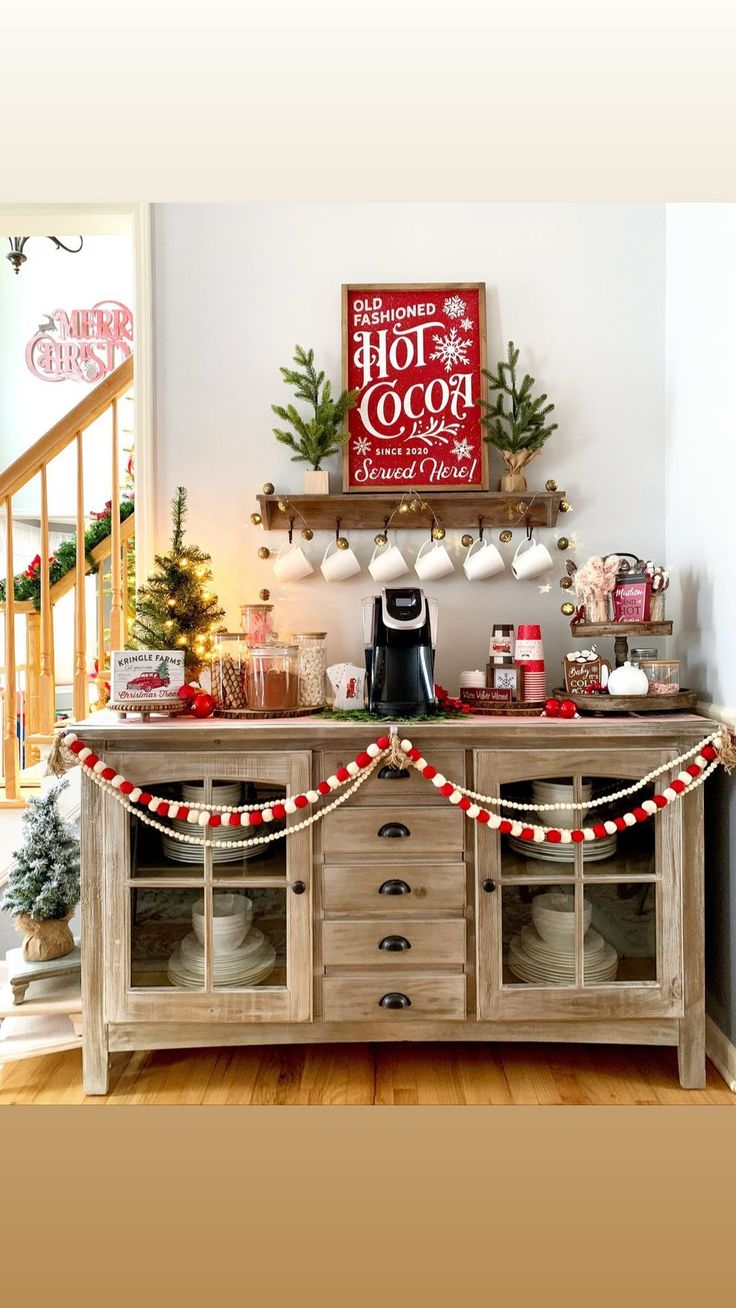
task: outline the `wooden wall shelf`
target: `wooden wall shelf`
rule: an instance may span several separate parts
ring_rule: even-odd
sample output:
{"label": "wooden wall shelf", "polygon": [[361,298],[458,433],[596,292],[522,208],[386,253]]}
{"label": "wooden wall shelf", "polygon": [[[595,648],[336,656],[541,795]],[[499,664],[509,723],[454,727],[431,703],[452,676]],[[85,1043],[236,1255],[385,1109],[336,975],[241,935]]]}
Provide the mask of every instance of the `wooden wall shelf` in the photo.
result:
{"label": "wooden wall shelf", "polygon": [[[380,530],[399,502],[400,494],[352,494],[308,495],[262,494],[257,497],[265,530],[288,529],[290,516],[294,518],[294,526],[302,525],[300,514],[312,529],[334,531],[339,521],[341,530]],[[474,528],[482,518],[484,527],[518,527],[528,522],[533,526],[553,527],[557,521],[560,502],[565,499],[565,491],[519,493],[491,492],[423,493],[422,498],[431,508],[442,526],[449,528]],[[397,514],[392,523],[392,529],[408,529],[432,525],[432,512],[418,510],[403,514]],[[287,501],[292,511],[282,512],[278,507],[280,499]]]}

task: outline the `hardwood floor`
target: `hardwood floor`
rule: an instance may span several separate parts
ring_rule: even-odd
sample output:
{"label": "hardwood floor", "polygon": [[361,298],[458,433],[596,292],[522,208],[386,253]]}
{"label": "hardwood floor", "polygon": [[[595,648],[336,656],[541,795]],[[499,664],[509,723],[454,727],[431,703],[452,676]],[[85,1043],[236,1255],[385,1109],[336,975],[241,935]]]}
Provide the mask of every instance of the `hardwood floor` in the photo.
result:
{"label": "hardwood floor", "polygon": [[709,1063],[707,1088],[697,1092],[679,1088],[675,1049],[532,1044],[468,1045],[420,1044],[357,1044],[145,1052],[113,1055],[108,1096],[85,1098],[81,1085],[81,1054],[75,1051],[0,1067],[0,1104],[105,1104],[366,1105],[603,1105],[736,1104],[736,1097]]}

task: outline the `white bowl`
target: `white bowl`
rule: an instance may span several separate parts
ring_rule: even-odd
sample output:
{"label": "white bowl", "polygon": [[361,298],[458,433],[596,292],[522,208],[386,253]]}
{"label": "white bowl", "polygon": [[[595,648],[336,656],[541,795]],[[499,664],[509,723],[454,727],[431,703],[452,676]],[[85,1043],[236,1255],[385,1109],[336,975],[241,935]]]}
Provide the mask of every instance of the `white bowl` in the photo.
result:
{"label": "white bowl", "polygon": [[[548,892],[533,899],[531,908],[532,920],[540,936],[549,943],[569,949],[574,945],[575,933],[575,902],[574,895],[569,895],[558,892]],[[584,905],[584,931],[588,931],[592,916],[592,905],[588,903]]]}
{"label": "white bowl", "polygon": [[[247,896],[227,892],[214,892],[213,897],[213,909],[212,932],[213,946],[216,953],[221,953],[238,947],[246,937],[253,917],[253,903]],[[204,945],[205,933],[204,899],[200,898],[195,903],[192,910],[192,924],[198,940]]]}

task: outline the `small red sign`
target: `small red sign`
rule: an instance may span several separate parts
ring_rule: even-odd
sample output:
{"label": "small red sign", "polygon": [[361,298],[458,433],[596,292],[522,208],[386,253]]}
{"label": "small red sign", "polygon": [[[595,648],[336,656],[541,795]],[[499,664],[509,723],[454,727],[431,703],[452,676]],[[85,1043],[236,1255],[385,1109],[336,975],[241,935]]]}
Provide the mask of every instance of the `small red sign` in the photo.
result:
{"label": "small red sign", "polygon": [[375,492],[417,490],[452,491],[487,489],[487,461],[478,400],[484,389],[481,369],[486,363],[485,287],[483,283],[408,285],[351,285],[343,287],[343,386],[360,390],[357,406],[348,413],[348,436],[344,458],[344,487],[346,491]]}
{"label": "small red sign", "polygon": [[640,623],[649,621],[650,613],[651,581],[643,580],[617,582],[614,588],[612,596],[615,622],[630,623]]}

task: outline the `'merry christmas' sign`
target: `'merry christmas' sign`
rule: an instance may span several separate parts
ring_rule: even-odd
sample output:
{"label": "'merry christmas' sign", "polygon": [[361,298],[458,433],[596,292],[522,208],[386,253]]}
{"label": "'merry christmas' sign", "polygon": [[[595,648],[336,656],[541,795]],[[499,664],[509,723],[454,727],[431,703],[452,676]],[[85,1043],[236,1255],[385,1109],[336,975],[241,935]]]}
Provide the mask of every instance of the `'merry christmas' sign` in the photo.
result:
{"label": "'merry christmas' sign", "polygon": [[343,385],[360,391],[357,407],[347,414],[349,437],[345,447],[344,486],[347,491],[382,492],[392,489],[456,490],[487,489],[487,463],[478,402],[482,387],[481,368],[486,365],[485,288],[483,283],[376,286],[372,285],[343,285]]}
{"label": "'merry christmas' sign", "polygon": [[87,309],[74,309],[68,312],[59,308],[47,315],[27,344],[25,354],[27,368],[40,380],[53,383],[71,380],[93,384],[103,379],[130,355],[133,347],[133,317],[130,309],[120,302],[112,300],[100,302]]}

